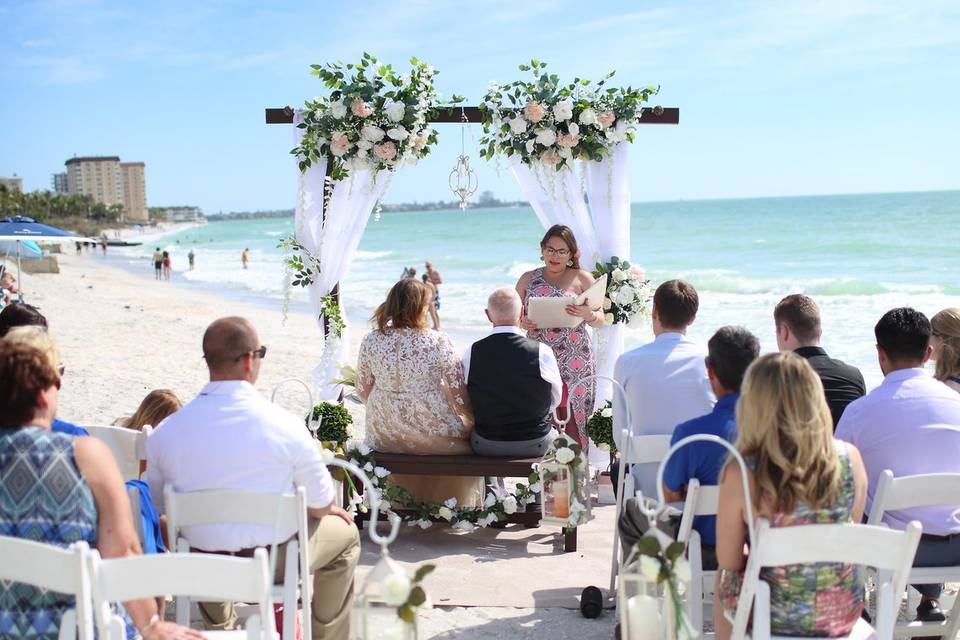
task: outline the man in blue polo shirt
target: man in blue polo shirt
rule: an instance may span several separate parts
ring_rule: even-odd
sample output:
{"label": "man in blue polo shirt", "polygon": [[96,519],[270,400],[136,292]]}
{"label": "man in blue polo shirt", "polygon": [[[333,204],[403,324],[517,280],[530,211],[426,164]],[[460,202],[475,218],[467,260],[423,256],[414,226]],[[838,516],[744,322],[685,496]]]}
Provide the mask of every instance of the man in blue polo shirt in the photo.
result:
{"label": "man in blue polo shirt", "polygon": [[[679,424],[672,434],[671,442],[675,443],[686,437],[699,434],[715,435],[732,442],[736,439],[735,409],[744,375],[749,366],[759,355],[759,343],[756,337],[743,327],[726,326],[718,329],[708,342],[708,354],[705,360],[709,381],[717,401],[710,413]],[[667,464],[664,474],[664,492],[667,502],[683,502],[688,482],[695,478],[703,485],[716,485],[728,452],[724,447],[713,443],[697,442],[685,446],[675,452]],[[645,516],[639,510],[636,499],[627,500],[619,525],[625,553],[648,528]],[[693,527],[700,533],[705,569],[716,569],[716,516],[699,516],[694,519]],[[673,518],[673,527],[679,524],[678,519]]]}

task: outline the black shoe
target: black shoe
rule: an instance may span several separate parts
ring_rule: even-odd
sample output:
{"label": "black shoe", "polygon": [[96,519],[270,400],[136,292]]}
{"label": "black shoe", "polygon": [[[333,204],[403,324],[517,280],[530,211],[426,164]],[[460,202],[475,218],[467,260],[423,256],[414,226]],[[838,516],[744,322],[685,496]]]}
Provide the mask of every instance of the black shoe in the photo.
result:
{"label": "black shoe", "polygon": [[[917,614],[916,621],[921,622],[945,622],[946,616],[940,607],[939,602],[935,599],[923,600],[917,608]],[[941,640],[942,636],[929,636],[927,637],[918,637],[917,640]]]}

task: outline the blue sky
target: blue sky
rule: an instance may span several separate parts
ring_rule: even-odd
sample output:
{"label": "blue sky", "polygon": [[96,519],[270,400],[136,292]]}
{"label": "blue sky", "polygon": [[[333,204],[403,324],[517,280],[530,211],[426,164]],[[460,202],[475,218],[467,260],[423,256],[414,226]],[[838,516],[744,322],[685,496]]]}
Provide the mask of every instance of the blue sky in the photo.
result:
{"label": "blue sky", "polygon": [[[263,107],[297,104],[324,91],[319,80],[310,76],[308,64],[357,59],[366,50],[403,69],[413,54],[439,68],[438,85],[443,94],[461,93],[476,105],[490,80],[509,81],[521,75],[515,66],[536,56],[562,77],[598,78],[616,68],[619,84],[662,86],[654,102],[682,109],[679,127],[642,127],[631,156],[632,198],[637,201],[960,188],[960,3],[950,0],[842,0],[659,2],[473,1],[317,2],[125,2],[54,0],[21,3],[0,0],[0,175],[20,174],[27,189],[49,188],[50,178],[71,155],[109,154],[146,162],[148,205],[197,204],[207,212],[292,207],[296,187],[290,127],[263,124]],[[455,125],[438,125],[442,141],[430,158],[394,177],[387,201],[452,199],[446,184],[459,152],[459,133]],[[476,147],[467,150],[479,171],[480,187],[507,199],[521,197],[511,175],[477,158]]]}

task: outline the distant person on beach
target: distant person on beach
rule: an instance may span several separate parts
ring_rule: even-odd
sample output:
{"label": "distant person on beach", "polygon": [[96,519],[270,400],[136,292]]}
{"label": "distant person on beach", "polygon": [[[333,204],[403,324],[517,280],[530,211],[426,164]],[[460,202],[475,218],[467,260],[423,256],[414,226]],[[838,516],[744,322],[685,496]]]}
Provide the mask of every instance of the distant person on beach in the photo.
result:
{"label": "distant person on beach", "polygon": [[101,238],[101,245],[103,254],[106,255],[108,242],[107,238],[104,234]]}
{"label": "distant person on beach", "polygon": [[823,383],[826,398],[835,428],[848,404],[866,394],[865,382],[860,370],[839,360],[830,358],[820,344],[822,332],[819,308],[810,297],[800,294],[792,294],[782,299],[775,308],[774,315],[778,348],[781,351],[791,351],[807,359]]}
{"label": "distant person on beach", "polygon": [[165,280],[170,280],[172,263],[170,255],[168,251],[162,251],[162,262],[163,276]]}
{"label": "distant person on beach", "polygon": [[189,269],[193,271],[195,264],[195,255],[192,249],[191,249],[188,254],[188,259]]}
{"label": "distant person on beach", "polygon": [[160,249],[160,247],[156,247],[155,251],[153,255],[153,259],[155,271],[155,279],[159,281],[162,277],[163,260],[164,254]]}
{"label": "distant person on beach", "polygon": [[936,361],[935,378],[939,380],[955,391],[960,392],[960,308],[947,308],[935,314],[931,320],[932,334],[930,345],[932,350],[931,360]]}
{"label": "distant person on beach", "polygon": [[416,278],[417,270],[416,268],[411,266],[412,267],[405,267],[401,276],[401,279],[408,278]]}
{"label": "distant person on beach", "polygon": [[430,291],[430,301],[428,304],[428,310],[432,320],[434,330],[440,330],[440,321],[437,309],[438,309],[436,299],[439,294],[435,285],[430,282],[427,274],[422,274],[422,281],[426,287],[427,286]]}
{"label": "distant person on beach", "polygon": [[[436,270],[430,261],[426,261],[425,264],[426,273],[424,274],[427,279],[433,286],[435,292],[434,299],[434,306],[436,311],[439,312],[440,306],[440,296],[439,287],[443,280],[438,270]],[[437,321],[439,327],[439,318]]]}
{"label": "distant person on beach", "polygon": [[241,260],[243,269],[247,269],[249,260],[249,248],[245,248],[242,253]]}
{"label": "distant person on beach", "polygon": [[523,303],[514,287],[504,287],[496,290],[489,296],[485,313],[492,326],[490,334],[467,349],[462,358],[465,380],[473,409],[476,423],[469,440],[476,455],[522,458],[542,457],[557,434],[551,412],[560,404],[563,383],[555,355],[550,347],[527,336],[519,327]]}
{"label": "distant person on beach", "polygon": [[76,254],[77,255],[82,255],[82,243],[80,242],[75,242]]}
{"label": "distant person on beach", "polygon": [[[569,434],[585,446],[587,441],[586,422],[593,409],[595,383],[593,379],[577,384],[580,379],[594,374],[596,365],[591,336],[585,327],[599,328],[603,326],[604,316],[600,309],[592,309],[589,304],[577,305],[568,304],[566,314],[580,318],[582,322],[574,328],[561,328],[539,327],[525,316],[521,321],[521,327],[528,332],[528,336],[551,347],[558,361],[565,388],[565,397],[570,399],[573,415],[565,417]],[[540,243],[541,257],[545,266],[523,274],[515,287],[526,306],[533,297],[566,297],[579,295],[595,283],[592,274],[579,266],[580,252],[571,228],[561,225],[555,225],[546,232]],[[561,408],[567,404],[562,399]]]}

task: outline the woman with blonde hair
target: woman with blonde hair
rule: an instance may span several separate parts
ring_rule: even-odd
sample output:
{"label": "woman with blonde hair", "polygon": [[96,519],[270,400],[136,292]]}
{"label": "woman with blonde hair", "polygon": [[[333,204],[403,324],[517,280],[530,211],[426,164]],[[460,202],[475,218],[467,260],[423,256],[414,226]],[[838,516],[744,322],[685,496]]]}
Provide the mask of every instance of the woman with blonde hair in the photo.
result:
{"label": "woman with blonde hair", "polygon": [[[464,380],[462,362],[449,337],[429,328],[428,308],[432,301],[429,289],[417,279],[405,278],[395,284],[372,318],[373,330],[362,340],[357,365],[357,393],[366,405],[366,442],[375,452],[426,455],[464,455],[471,454],[470,437],[473,426],[473,414]],[[408,489],[419,500],[443,501],[456,496],[459,505],[476,503],[482,493],[482,479],[449,477],[405,477],[391,475],[391,481]]]}
{"label": "woman with blonde hair", "polygon": [[946,308],[939,312],[931,318],[932,335],[931,339],[932,359],[936,361],[935,378],[943,382],[954,391],[960,392],[960,308]]}
{"label": "woman with blonde hair", "polygon": [[[788,352],[764,355],[747,370],[736,412],[738,434],[736,446],[746,462],[753,515],[768,519],[772,527],[862,521],[868,480],[858,449],[833,438],[832,420],[819,377],[804,358]],[[863,610],[863,583],[858,566],[822,563],[762,569],[760,576],[771,588],[771,634],[795,636],[840,636],[848,634]],[[735,461],[729,460],[721,476],[717,532],[718,575],[716,589],[715,625],[718,640],[729,639],[742,576],[746,563],[747,524],[742,480]]]}
{"label": "woman with blonde hair", "polygon": [[182,408],[182,403],[176,395],[169,389],[157,389],[148,393],[132,416],[118,419],[115,424],[122,427],[138,431],[142,430],[145,425],[156,427],[167,417]]}

